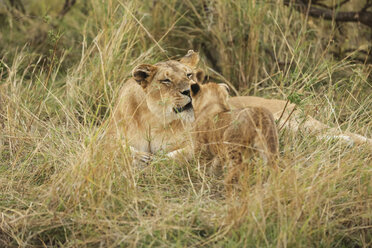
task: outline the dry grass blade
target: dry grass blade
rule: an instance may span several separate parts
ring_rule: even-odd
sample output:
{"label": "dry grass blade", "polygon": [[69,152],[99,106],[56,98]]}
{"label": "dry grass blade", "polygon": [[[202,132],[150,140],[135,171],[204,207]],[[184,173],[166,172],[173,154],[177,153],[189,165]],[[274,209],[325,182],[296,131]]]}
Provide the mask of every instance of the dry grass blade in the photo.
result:
{"label": "dry grass blade", "polygon": [[[372,106],[371,67],[354,61],[369,61],[355,53],[342,54],[348,45],[359,51],[370,46],[370,32],[357,24],[340,24],[307,17],[280,4],[262,1],[200,1],[192,0],[126,1],[108,0],[77,1],[63,18],[57,18],[65,1],[22,1],[25,12],[5,8],[0,1],[0,247],[372,247],[372,156],[368,146],[345,144],[336,138],[316,139],[306,128],[291,132],[285,128],[280,129],[280,171],[276,172],[258,162],[240,176],[243,183],[238,197],[226,200],[223,179],[209,174],[202,160],[175,161],[158,153],[146,169],[134,168],[129,148],[124,140],[103,140],[106,122],[111,114],[120,89],[138,63],[153,63],[170,58],[175,58],[192,48],[200,53],[204,65],[217,81],[227,83],[236,95],[252,94],[268,98],[285,98],[294,94],[299,103],[295,111],[299,117],[310,115],[336,129],[353,132],[372,138]],[[359,3],[350,1],[343,8]]]}

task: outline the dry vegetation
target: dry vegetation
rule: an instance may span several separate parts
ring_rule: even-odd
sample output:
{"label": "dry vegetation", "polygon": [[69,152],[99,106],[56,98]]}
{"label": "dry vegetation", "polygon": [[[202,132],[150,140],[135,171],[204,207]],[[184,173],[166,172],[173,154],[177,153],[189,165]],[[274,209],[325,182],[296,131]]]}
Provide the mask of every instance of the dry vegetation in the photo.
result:
{"label": "dry vegetation", "polygon": [[347,41],[340,41],[340,28],[330,21],[309,18],[275,1],[204,1],[138,1],[94,0],[78,1],[65,15],[61,17],[62,1],[24,1],[25,14],[21,9],[4,7],[7,1],[0,2],[0,246],[19,247],[300,247],[372,247],[372,152],[363,146],[349,146],[337,140],[318,140],[304,132],[292,133],[285,129],[280,130],[281,173],[274,173],[268,168],[258,166],[251,175],[243,175],[246,183],[239,199],[226,201],[221,180],[205,174],[198,162],[177,163],[160,155],[144,171],[131,168],[125,144],[112,144],[118,148],[108,154],[100,149],[99,139],[120,87],[129,76],[133,67],[141,62],[152,62],[179,56],[191,48],[201,52],[202,65],[216,81],[231,81],[241,93],[295,101],[303,111],[334,127],[372,137],[372,98],[371,67],[366,64],[353,62],[354,53],[345,58],[334,58],[333,54],[346,42],[357,48],[365,48],[372,31],[361,24],[342,24],[343,34],[347,33]]}

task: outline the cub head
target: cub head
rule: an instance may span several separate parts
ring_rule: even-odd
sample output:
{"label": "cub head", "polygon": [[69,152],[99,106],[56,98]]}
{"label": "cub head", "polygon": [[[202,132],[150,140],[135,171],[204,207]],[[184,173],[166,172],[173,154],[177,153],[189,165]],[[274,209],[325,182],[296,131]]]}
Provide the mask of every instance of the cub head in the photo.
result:
{"label": "cub head", "polygon": [[191,94],[194,110],[196,115],[207,109],[209,107],[213,106],[217,106],[224,110],[228,110],[228,105],[227,101],[229,94],[229,87],[225,84],[218,84],[210,82],[210,83],[203,84],[195,83],[191,85]]}
{"label": "cub head", "polygon": [[194,121],[194,113],[190,93],[190,85],[195,83],[200,76],[200,72],[194,69],[199,60],[199,54],[191,50],[179,61],[171,60],[164,62],[160,62],[154,65],[146,64],[142,64],[138,66],[133,70],[132,75],[136,82],[141,85],[146,95],[146,99],[148,107],[152,113],[169,122],[170,122],[176,119],[182,119],[188,121]]}

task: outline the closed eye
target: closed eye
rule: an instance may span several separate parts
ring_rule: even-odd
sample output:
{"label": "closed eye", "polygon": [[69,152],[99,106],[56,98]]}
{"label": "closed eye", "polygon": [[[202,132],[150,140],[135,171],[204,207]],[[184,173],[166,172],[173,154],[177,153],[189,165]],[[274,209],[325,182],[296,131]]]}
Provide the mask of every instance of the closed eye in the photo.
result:
{"label": "closed eye", "polygon": [[191,78],[193,75],[193,73],[188,73],[186,74],[187,78],[191,79]]}
{"label": "closed eye", "polygon": [[171,83],[171,80],[169,79],[163,79],[159,81],[164,84],[168,84],[167,85]]}

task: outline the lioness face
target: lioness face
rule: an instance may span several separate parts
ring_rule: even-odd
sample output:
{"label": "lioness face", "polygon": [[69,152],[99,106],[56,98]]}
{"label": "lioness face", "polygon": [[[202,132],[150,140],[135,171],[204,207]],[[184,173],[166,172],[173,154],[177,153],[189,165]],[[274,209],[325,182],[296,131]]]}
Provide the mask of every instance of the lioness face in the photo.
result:
{"label": "lioness face", "polygon": [[179,61],[172,60],[158,63],[154,65],[144,64],[138,66],[134,69],[133,74],[134,79],[141,85],[146,95],[147,104],[150,111],[166,121],[166,122],[170,122],[176,119],[183,119],[187,121],[194,121],[194,113],[191,101],[190,90],[190,85],[195,83],[194,79],[196,80],[194,73],[194,68],[199,59],[198,54],[190,50],[189,53]]}
{"label": "lioness face", "polygon": [[217,105],[228,106],[227,100],[229,95],[228,91],[229,87],[225,84],[208,83],[203,85],[196,83],[191,85],[191,95],[194,109],[197,116],[202,112],[204,108],[208,107],[211,105]]}

